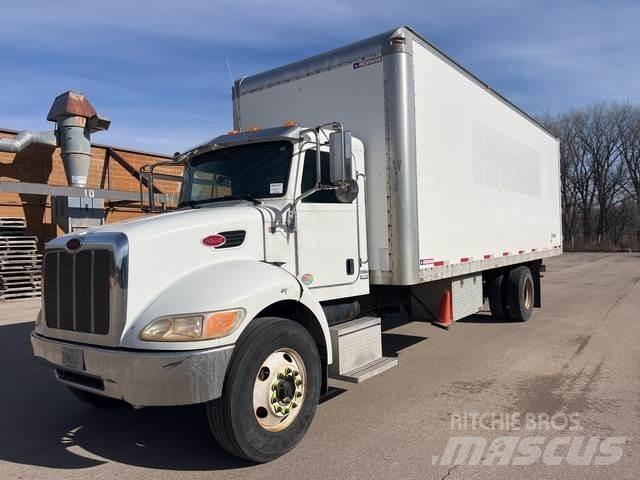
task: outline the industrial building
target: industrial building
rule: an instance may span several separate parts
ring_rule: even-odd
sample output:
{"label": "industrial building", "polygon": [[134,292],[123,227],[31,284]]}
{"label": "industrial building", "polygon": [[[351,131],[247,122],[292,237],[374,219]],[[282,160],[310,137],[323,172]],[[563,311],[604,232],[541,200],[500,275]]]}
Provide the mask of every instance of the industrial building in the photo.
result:
{"label": "industrial building", "polygon": [[[105,223],[111,223],[153,213],[143,206],[143,199],[148,197],[146,178],[140,183],[140,168],[145,165],[171,160],[168,156],[101,144],[86,143],[88,172],[84,181],[74,185],[64,164],[61,149],[58,145],[34,141],[17,152],[5,151],[10,148],[0,148],[0,300],[37,297],[40,292],[41,253],[44,243],[61,234]],[[160,179],[153,187],[161,208],[174,205],[179,183]],[[0,127],[0,143],[19,142],[20,131]],[[56,101],[75,95],[91,108],[84,95],[67,92],[58,97]],[[55,135],[59,135],[59,123]],[[84,131],[88,136],[88,125]]]}

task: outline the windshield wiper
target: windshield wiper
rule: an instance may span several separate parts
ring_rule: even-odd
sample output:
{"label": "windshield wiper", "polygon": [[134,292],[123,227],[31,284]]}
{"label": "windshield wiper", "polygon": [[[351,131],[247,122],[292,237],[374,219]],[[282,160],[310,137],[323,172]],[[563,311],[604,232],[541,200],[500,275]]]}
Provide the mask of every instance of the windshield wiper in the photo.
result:
{"label": "windshield wiper", "polygon": [[258,205],[262,204],[262,201],[250,195],[225,195],[225,196],[213,198],[197,200],[191,200],[180,203],[180,207],[184,207],[187,206],[193,208],[199,208],[199,205],[210,203],[213,203],[221,201],[238,200],[243,200],[252,202],[254,205]]}
{"label": "windshield wiper", "polygon": [[243,200],[252,202],[254,205],[258,205],[262,204],[262,201],[250,195],[225,195],[225,196],[214,199],[215,201],[234,200]]}
{"label": "windshield wiper", "polygon": [[203,200],[188,200],[190,201],[185,201],[180,203],[177,208],[189,207],[196,209],[194,208],[199,208],[199,204],[203,202]]}

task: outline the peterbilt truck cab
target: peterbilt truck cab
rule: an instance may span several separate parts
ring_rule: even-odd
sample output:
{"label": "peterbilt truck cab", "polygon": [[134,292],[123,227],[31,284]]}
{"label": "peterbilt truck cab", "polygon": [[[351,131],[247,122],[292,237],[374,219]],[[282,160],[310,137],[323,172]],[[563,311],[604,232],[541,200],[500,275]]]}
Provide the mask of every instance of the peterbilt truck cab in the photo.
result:
{"label": "peterbilt truck cab", "polygon": [[291,449],[302,437],[312,420],[320,394],[326,389],[328,368],[334,361],[329,324],[357,317],[350,299],[368,293],[364,145],[337,123],[309,129],[294,125],[224,134],[175,158],[184,170],[179,207],[174,211],[64,235],[47,243],[44,255],[44,302],[32,338],[35,355],[53,366],[57,379],[82,401],[104,407],[126,402],[137,407],[206,403],[211,430],[220,444],[234,454],[256,461],[268,461]]}

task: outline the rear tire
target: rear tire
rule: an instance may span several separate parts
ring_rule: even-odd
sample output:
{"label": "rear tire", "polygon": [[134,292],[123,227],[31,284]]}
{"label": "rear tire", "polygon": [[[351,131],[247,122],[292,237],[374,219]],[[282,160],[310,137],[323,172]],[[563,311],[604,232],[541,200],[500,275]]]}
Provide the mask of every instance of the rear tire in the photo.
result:
{"label": "rear tire", "polygon": [[502,273],[497,274],[488,281],[488,297],[490,309],[493,317],[498,320],[510,320],[509,312],[506,300],[506,288],[505,275]]}
{"label": "rear tire", "polygon": [[76,398],[84,403],[97,408],[108,409],[118,408],[125,405],[125,401],[103,396],[69,386],[68,389]]}
{"label": "rear tire", "polygon": [[509,271],[507,280],[506,291],[507,295],[508,311],[511,318],[516,321],[527,321],[531,316],[534,308],[535,288],[532,275],[530,269],[525,266],[520,266]]}
{"label": "rear tire", "polygon": [[294,321],[275,317],[267,317],[253,320],[241,337],[234,352],[225,381],[222,398],[206,403],[209,425],[213,435],[221,447],[234,455],[255,462],[267,462],[279,457],[292,449],[301,441],[313,419],[319,399],[322,381],[322,372],[320,356],[314,340],[306,329]]}

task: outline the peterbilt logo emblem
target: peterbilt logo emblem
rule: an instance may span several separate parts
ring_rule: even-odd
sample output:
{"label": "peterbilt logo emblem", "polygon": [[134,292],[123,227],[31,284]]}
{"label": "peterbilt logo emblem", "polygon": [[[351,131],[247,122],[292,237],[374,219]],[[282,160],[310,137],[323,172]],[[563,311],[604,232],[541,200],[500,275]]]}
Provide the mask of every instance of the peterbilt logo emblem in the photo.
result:
{"label": "peterbilt logo emblem", "polygon": [[82,245],[82,241],[78,238],[73,238],[69,240],[68,240],[66,244],[66,248],[70,251],[77,251]]}

